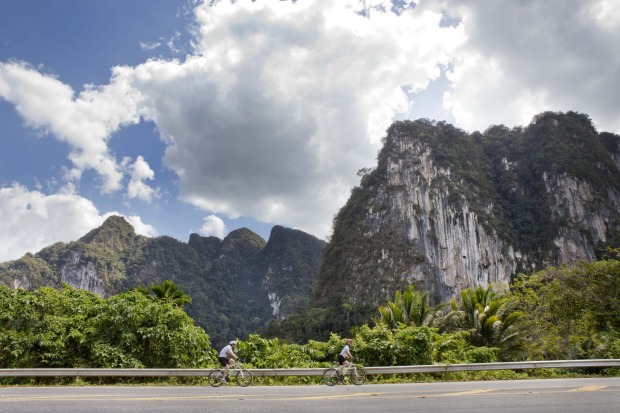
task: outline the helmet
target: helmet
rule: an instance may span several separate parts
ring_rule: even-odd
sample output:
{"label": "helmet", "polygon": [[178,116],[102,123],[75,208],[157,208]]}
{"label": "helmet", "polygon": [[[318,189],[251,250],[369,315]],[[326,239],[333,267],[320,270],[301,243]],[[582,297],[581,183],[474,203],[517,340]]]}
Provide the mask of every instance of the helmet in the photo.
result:
{"label": "helmet", "polygon": [[237,342],[235,341],[231,341],[230,340],[229,345],[237,345]]}

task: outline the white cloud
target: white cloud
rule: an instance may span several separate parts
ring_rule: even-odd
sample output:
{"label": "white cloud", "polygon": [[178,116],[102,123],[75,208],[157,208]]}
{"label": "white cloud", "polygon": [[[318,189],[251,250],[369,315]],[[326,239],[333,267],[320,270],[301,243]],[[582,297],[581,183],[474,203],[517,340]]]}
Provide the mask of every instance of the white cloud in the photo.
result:
{"label": "white cloud", "polygon": [[9,187],[0,188],[0,220],[2,224],[0,228],[0,262],[19,258],[27,251],[35,253],[41,249],[59,241],[67,242],[75,240],[101,224],[103,220],[93,203],[88,200],[70,193],[64,194],[56,194],[47,196],[38,191],[29,191],[21,185],[15,184]]}
{"label": "white cloud", "polygon": [[182,36],[183,35],[179,32],[175,32],[174,36],[173,36],[166,42],[167,46],[171,52],[177,54],[186,53],[185,49],[183,47],[177,46],[177,44],[180,40]]}
{"label": "white cloud", "polygon": [[123,68],[114,68],[111,84],[98,88],[89,86],[76,97],[71,88],[52,76],[43,74],[24,63],[14,62],[0,63],[0,96],[11,103],[29,126],[41,130],[70,145],[71,151],[68,156],[73,165],[72,169],[67,172],[66,179],[70,181],[78,181],[85,170],[94,169],[102,180],[102,192],[109,193],[121,189],[122,171],[109,151],[107,145],[111,134],[121,126],[137,123],[140,118],[136,108],[140,96],[123,81]]}
{"label": "white cloud", "polygon": [[161,43],[159,42],[139,42],[139,44],[142,50],[148,50],[148,51],[156,49],[161,46]]}
{"label": "white cloud", "polygon": [[442,6],[463,16],[462,25],[466,39],[452,56],[453,60],[452,69],[448,76],[453,83],[445,103],[452,112],[459,126],[471,130],[483,130],[492,124],[527,125],[534,115],[546,110],[559,111],[577,111],[590,115],[600,130],[620,132],[620,119],[617,115],[620,99],[617,91],[620,87],[620,33],[618,20],[611,17],[618,15],[620,8],[617,2],[594,0],[567,2],[563,0],[533,1],[508,1],[486,0],[476,1],[446,0]]}
{"label": "white cloud", "polygon": [[203,226],[199,229],[199,234],[203,236],[214,236],[218,238],[223,239],[227,233],[225,225],[222,219],[214,215],[211,215],[203,219]]}
{"label": "white cloud", "polygon": [[[30,191],[24,186],[17,184],[11,186],[0,188],[0,248],[0,262],[17,259],[27,252],[35,253],[54,243],[75,241],[103,223],[106,218],[112,215],[123,215],[113,212],[101,215],[92,202],[73,193],[71,185],[64,188],[62,192],[46,195],[38,191]],[[139,234],[151,237],[158,234],[153,226],[143,223],[139,217],[135,216],[125,217],[135,230]]]}
{"label": "white cloud", "polygon": [[618,28],[620,25],[620,4],[615,0],[599,0],[591,3],[590,13],[599,23],[602,27],[618,35]]}
{"label": "white cloud", "polygon": [[[155,175],[154,172],[142,156],[138,156],[136,160],[132,165],[127,168],[130,170],[130,180],[127,186],[127,195],[129,199],[139,199],[150,203],[154,198],[159,196],[159,189],[151,187],[144,182],[146,180],[153,180]],[[125,161],[129,161],[127,157]]]}

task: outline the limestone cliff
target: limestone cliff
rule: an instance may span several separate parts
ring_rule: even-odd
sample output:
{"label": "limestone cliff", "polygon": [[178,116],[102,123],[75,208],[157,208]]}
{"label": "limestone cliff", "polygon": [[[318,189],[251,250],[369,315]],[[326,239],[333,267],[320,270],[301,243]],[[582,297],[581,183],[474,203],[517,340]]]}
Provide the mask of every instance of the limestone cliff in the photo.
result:
{"label": "limestone cliff", "polygon": [[465,288],[490,285],[507,286],[514,273],[535,271],[545,263],[560,265],[583,259],[593,261],[604,245],[613,245],[620,232],[620,173],[618,167],[618,135],[598,134],[586,115],[571,113],[542,113],[526,128],[491,127],[484,132],[467,133],[443,122],[436,123],[424,120],[397,122],[387,132],[376,168],[360,171],[361,182],[335,219],[332,240],[327,249],[315,296],[317,306],[349,304],[370,313],[379,305],[392,298],[395,291],[412,284],[430,292],[435,303],[449,300]]}

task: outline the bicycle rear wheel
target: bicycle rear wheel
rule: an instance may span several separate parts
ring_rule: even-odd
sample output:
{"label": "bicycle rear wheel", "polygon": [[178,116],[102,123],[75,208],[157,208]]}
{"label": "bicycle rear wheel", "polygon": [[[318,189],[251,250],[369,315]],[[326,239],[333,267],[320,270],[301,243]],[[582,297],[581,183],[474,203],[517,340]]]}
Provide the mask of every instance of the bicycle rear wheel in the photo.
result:
{"label": "bicycle rear wheel", "polygon": [[322,376],[323,381],[326,385],[330,386],[334,386],[338,381],[338,373],[336,368],[329,368],[324,371],[324,372]]}
{"label": "bicycle rear wheel", "polygon": [[367,376],[366,371],[361,367],[356,367],[350,371],[350,379],[353,384],[358,385],[362,385],[366,380]]}
{"label": "bicycle rear wheel", "polygon": [[218,387],[222,385],[223,374],[223,370],[213,370],[209,373],[208,377],[208,381],[210,385],[214,387]]}
{"label": "bicycle rear wheel", "polygon": [[245,369],[240,369],[235,375],[236,384],[242,387],[246,387],[246,386],[250,385],[253,380],[253,377],[250,371]]}

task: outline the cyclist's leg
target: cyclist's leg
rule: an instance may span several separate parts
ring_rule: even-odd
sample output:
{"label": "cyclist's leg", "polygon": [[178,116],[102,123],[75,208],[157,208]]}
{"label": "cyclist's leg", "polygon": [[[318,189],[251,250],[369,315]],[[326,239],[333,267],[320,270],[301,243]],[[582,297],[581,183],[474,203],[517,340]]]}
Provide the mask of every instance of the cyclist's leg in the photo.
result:
{"label": "cyclist's leg", "polygon": [[234,361],[231,357],[230,359],[228,359],[226,364],[224,367],[224,380],[227,380],[229,372],[229,369],[234,365]]}
{"label": "cyclist's leg", "polygon": [[340,378],[341,377],[343,376],[343,369],[349,364],[347,360],[341,355],[338,356],[338,361],[339,365],[337,369],[337,372]]}
{"label": "cyclist's leg", "polygon": [[220,373],[219,377],[221,380],[225,381],[227,377],[229,368],[229,363],[231,360],[225,357],[218,357],[218,361],[220,362],[222,368],[221,369],[221,375]]}

